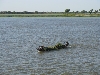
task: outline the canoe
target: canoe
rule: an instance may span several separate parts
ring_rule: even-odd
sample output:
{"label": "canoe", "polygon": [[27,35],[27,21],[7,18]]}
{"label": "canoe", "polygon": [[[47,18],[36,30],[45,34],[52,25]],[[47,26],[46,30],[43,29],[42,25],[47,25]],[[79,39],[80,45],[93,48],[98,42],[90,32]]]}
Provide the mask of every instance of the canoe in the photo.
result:
{"label": "canoe", "polygon": [[49,51],[62,49],[67,48],[69,44],[67,41],[65,44],[58,43],[55,45],[51,47],[40,46],[37,48],[35,48],[39,51]]}

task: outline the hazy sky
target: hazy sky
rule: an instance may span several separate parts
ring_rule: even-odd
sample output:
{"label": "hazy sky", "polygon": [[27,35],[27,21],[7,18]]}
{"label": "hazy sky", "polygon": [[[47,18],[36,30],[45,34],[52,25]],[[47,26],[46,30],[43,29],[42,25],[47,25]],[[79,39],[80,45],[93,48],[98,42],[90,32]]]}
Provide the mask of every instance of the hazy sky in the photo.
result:
{"label": "hazy sky", "polygon": [[39,12],[43,11],[47,11],[45,12],[49,11],[50,13],[50,11],[57,12],[62,12],[66,10],[64,9],[70,9],[72,11],[77,11],[78,10],[79,11],[84,10],[89,11],[91,9],[95,9],[96,10],[100,9],[100,0],[0,0],[0,11],[41,11]]}

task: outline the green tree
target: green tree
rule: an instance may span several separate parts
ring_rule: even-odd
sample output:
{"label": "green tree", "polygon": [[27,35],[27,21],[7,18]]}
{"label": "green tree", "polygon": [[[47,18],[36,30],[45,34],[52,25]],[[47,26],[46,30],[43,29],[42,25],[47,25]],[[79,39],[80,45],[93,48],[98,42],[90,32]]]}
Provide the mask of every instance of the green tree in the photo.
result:
{"label": "green tree", "polygon": [[98,13],[98,10],[95,10],[94,14],[95,12],[95,14]]}
{"label": "green tree", "polygon": [[71,9],[67,9],[66,8],[65,13],[68,13],[70,10]]}
{"label": "green tree", "polygon": [[11,11],[6,12],[9,14],[11,14]]}
{"label": "green tree", "polygon": [[66,12],[68,17],[68,11],[69,13],[70,9],[66,9],[65,12],[65,14]]}
{"label": "green tree", "polygon": [[81,13],[86,13],[86,11],[84,10],[82,10]]}
{"label": "green tree", "polygon": [[100,13],[100,8],[99,11]]}
{"label": "green tree", "polygon": [[79,13],[79,11],[76,11],[76,13]]}
{"label": "green tree", "polygon": [[93,11],[93,9],[92,9],[89,11],[90,15]]}
{"label": "green tree", "polygon": [[13,10],[13,14],[16,14],[15,10],[14,12]]}
{"label": "green tree", "polygon": [[93,9],[89,10],[92,12],[93,12]]}
{"label": "green tree", "polygon": [[27,11],[23,11],[24,14],[27,14],[29,12]]}
{"label": "green tree", "polygon": [[35,14],[38,14],[38,11],[35,11]]}

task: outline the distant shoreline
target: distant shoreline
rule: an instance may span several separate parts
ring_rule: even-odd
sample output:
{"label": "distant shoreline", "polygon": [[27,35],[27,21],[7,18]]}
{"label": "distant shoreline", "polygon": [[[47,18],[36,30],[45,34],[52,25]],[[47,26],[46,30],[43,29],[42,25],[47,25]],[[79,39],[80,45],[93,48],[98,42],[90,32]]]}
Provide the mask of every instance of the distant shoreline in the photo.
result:
{"label": "distant shoreline", "polygon": [[78,13],[78,14],[73,13],[70,13],[66,14],[0,14],[0,17],[100,17],[100,13],[94,14],[84,13],[86,14],[82,13]]}

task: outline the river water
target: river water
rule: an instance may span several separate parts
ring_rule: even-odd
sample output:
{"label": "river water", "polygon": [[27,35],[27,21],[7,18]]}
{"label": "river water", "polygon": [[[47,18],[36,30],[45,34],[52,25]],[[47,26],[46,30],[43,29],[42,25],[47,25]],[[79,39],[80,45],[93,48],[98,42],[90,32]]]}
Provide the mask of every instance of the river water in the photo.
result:
{"label": "river water", "polygon": [[[0,75],[100,75],[100,18],[94,17],[86,17],[84,18],[80,17],[74,18],[76,17],[61,18],[63,17],[55,18],[46,17],[44,18],[15,18],[17,17],[9,18],[5,18],[1,17],[0,20]],[[65,42],[68,41],[71,47],[69,47],[65,49],[57,50],[46,52],[38,52],[36,49],[37,47],[41,45],[48,46],[52,46],[59,42],[63,43]]]}

